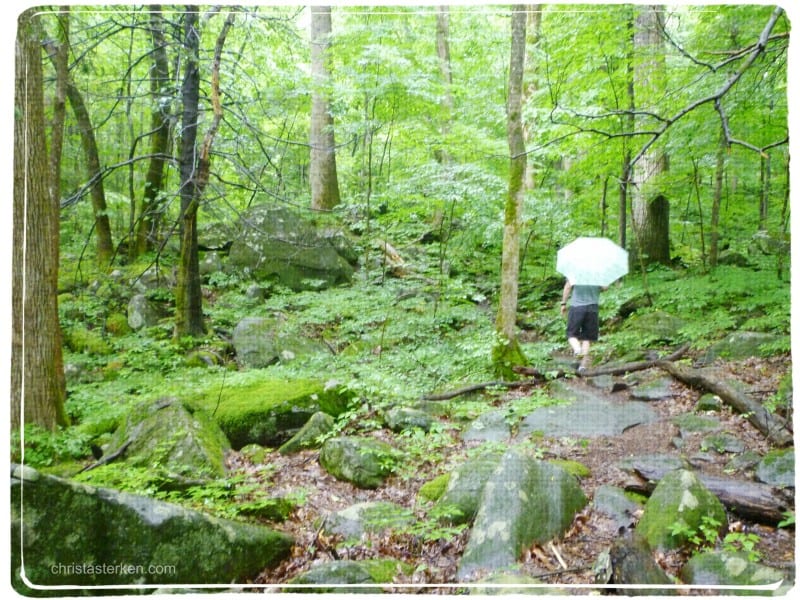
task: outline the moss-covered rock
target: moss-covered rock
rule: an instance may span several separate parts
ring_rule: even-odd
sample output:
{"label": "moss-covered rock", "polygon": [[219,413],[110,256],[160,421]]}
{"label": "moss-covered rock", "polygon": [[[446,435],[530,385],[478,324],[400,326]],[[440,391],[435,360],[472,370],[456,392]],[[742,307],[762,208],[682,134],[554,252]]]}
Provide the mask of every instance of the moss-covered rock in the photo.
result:
{"label": "moss-covered rock", "polygon": [[252,443],[270,447],[279,447],[297,433],[316,412],[324,412],[334,417],[342,413],[347,407],[350,395],[339,386],[316,380],[300,380],[267,379],[244,385],[226,387],[222,391],[212,390],[201,396],[188,399],[187,404],[210,413],[226,435],[235,450]]}
{"label": "moss-covered rock", "polygon": [[[695,585],[724,586],[741,586],[740,589],[733,588],[725,589],[725,594],[738,595],[787,595],[790,578],[786,574],[778,570],[751,560],[743,553],[735,553],[720,551],[698,553],[688,560],[681,570],[680,577],[685,583]],[[765,586],[765,589],[753,589],[748,586]]]}
{"label": "moss-covered rock", "polygon": [[491,572],[509,567],[518,561],[522,550],[534,543],[543,543],[564,532],[576,515],[588,502],[575,477],[555,465],[536,460],[514,449],[505,453],[485,486],[470,538],[459,565],[458,574],[459,581],[469,581],[485,572]]}
{"label": "moss-covered rock", "polygon": [[322,445],[320,438],[334,429],[335,421],[331,415],[323,412],[316,412],[310,418],[297,434],[296,434],[279,448],[280,454],[289,454],[297,452],[304,449],[314,448],[318,448]]}
{"label": "moss-covered rock", "polygon": [[418,494],[418,499],[422,501],[434,502],[440,499],[447,488],[451,475],[450,473],[445,473],[423,484],[420,488]]}
{"label": "moss-covered rock", "polygon": [[682,469],[667,473],[659,482],[645,505],[643,513],[636,529],[653,549],[669,550],[688,545],[691,532],[700,532],[702,528],[716,528],[720,533],[728,521],[725,509],[719,499],[703,485],[696,475],[688,470]]}
{"label": "moss-covered rock", "polygon": [[[372,559],[359,561],[351,560],[341,560],[323,563],[314,567],[290,580],[283,591],[289,592],[350,594],[355,593],[379,593],[387,590],[379,584],[392,583],[398,575],[410,575],[413,571],[413,567],[396,559]],[[305,587],[311,583],[315,587]],[[358,583],[360,587],[350,587]]]}
{"label": "moss-covered rock", "polygon": [[[139,467],[163,473],[165,477],[171,477],[191,479],[215,478],[223,476],[226,471],[224,461],[229,442],[219,426],[203,411],[189,412],[179,400],[172,398],[163,399],[141,403],[133,408],[113,435],[106,454],[120,453],[120,457],[114,462],[118,465],[122,461],[126,467]],[[85,478],[91,480],[92,472],[88,471]]]}
{"label": "moss-covered rock", "polygon": [[497,467],[503,454],[499,452],[487,452],[468,460],[457,467],[452,473],[449,479],[446,490],[437,503],[439,507],[448,507],[450,516],[448,520],[454,524],[463,524],[472,522],[478,511],[484,488],[491,475]]}
{"label": "moss-covered rock", "polygon": [[[218,519],[168,503],[141,496],[76,483],[12,465],[11,492],[12,580],[15,588],[24,595],[46,595],[61,596],[77,586],[164,585],[224,584],[251,581],[265,568],[274,566],[289,556],[293,538],[265,527]],[[46,589],[33,590],[25,581]],[[23,559],[25,580],[20,577]],[[69,586],[65,591],[50,586]]]}
{"label": "moss-covered rock", "polygon": [[371,438],[349,437],[335,437],[327,440],[321,448],[319,459],[323,468],[338,479],[351,482],[359,488],[372,489],[379,487],[386,477],[390,475],[399,458],[398,451],[385,442]]}

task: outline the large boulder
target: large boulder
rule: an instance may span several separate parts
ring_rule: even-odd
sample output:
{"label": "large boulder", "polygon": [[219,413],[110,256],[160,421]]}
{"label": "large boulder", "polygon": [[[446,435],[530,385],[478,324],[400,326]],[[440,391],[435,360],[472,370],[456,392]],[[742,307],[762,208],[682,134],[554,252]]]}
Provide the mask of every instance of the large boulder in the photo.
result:
{"label": "large boulder", "polygon": [[289,536],[265,527],[216,518],[172,504],[150,498],[109,489],[98,488],[43,474],[27,467],[11,465],[11,484],[12,583],[21,594],[62,596],[81,587],[139,585],[149,586],[172,585],[225,584],[251,581],[260,573],[289,557],[294,540]]}
{"label": "large boulder", "polygon": [[258,279],[272,279],[295,291],[325,288],[350,282],[354,269],[345,257],[351,258],[342,235],[325,228],[320,228],[312,221],[304,218],[284,207],[271,205],[260,205],[253,208],[242,217],[239,234],[231,246],[228,261],[230,265],[249,272]]}
{"label": "large boulder", "polygon": [[[105,450],[105,455],[117,455],[115,461],[109,464],[108,468],[127,467],[141,468],[149,471],[151,475],[180,482],[184,481],[195,482],[206,479],[213,479],[226,475],[225,456],[230,447],[229,441],[215,421],[203,411],[189,411],[180,400],[173,398],[164,398],[154,401],[147,401],[133,407],[114,432]],[[81,477],[85,482],[94,483],[93,475],[99,471],[85,471]]]}
{"label": "large boulder", "polygon": [[390,584],[400,575],[405,579],[413,572],[413,567],[396,559],[371,559],[367,560],[337,560],[312,566],[309,570],[291,579],[282,591],[287,592],[352,594],[359,593],[374,594],[392,590],[392,586],[379,585]]}
{"label": "large boulder", "polygon": [[576,478],[557,466],[531,458],[513,449],[506,452],[485,486],[480,506],[471,533],[469,541],[459,564],[458,577],[460,581],[468,581],[486,573],[508,568],[518,561],[522,550],[534,543],[543,543],[564,532],[572,522],[576,513],[584,507],[588,501]]}

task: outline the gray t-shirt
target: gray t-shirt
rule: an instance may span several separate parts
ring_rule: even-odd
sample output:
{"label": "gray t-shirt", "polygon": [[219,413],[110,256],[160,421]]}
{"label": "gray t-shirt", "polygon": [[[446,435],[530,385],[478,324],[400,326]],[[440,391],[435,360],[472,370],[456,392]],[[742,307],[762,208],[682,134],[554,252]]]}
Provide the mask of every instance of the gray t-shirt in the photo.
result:
{"label": "gray t-shirt", "polygon": [[571,305],[576,306],[597,305],[599,302],[599,296],[601,288],[598,286],[576,285],[572,287],[571,298]]}

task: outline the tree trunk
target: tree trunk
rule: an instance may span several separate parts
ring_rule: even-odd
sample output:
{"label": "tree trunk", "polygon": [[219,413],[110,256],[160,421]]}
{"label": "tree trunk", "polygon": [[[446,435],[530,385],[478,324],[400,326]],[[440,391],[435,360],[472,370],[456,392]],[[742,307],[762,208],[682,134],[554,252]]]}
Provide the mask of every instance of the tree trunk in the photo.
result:
{"label": "tree trunk", "polygon": [[91,182],[90,193],[95,221],[95,232],[97,248],[97,264],[104,267],[110,264],[114,251],[110,223],[104,189],[99,152],[89,112],[84,102],[82,95],[71,80],[67,88],[68,97],[75,117],[77,121],[87,166],[87,174]]}
{"label": "tree trunk", "polygon": [[[632,208],[632,224],[635,235],[635,255],[643,265],[655,263],[670,264],[669,241],[669,204],[667,198],[659,189],[659,176],[667,170],[667,154],[652,147],[643,155],[633,171],[634,181],[636,185]],[[634,63],[634,80],[637,110],[646,112],[652,103],[663,94],[666,77],[665,53],[658,23],[658,16],[661,6],[642,6],[635,21],[634,42],[634,54],[646,58]],[[646,131],[652,125],[641,117],[638,127]]]}
{"label": "tree trunk", "polygon": [[59,42],[54,49],[54,54],[51,58],[55,67],[56,79],[56,87],[53,102],[53,111],[50,150],[50,161],[51,193],[56,200],[61,198],[61,159],[63,148],[64,127],[66,118],[66,103],[67,87],[69,79],[69,6],[60,8],[57,20]]}
{"label": "tree trunk", "polygon": [[199,68],[197,59],[200,32],[197,26],[197,7],[188,6],[184,15],[185,23],[184,50],[186,58],[186,67],[181,93],[183,108],[180,164],[181,182],[180,190],[181,204],[180,225],[181,246],[176,288],[175,338],[201,336],[204,332],[202,305],[201,284],[199,270],[199,254],[197,244],[197,217],[199,198],[197,174],[196,145],[199,110]]}
{"label": "tree trunk", "polygon": [[720,136],[720,141],[717,151],[714,187],[710,219],[710,237],[709,264],[712,269],[717,265],[719,255],[719,218],[721,202],[723,191],[726,152],[728,147],[724,131],[723,129]]}
{"label": "tree trunk", "polygon": [[527,161],[522,122],[522,91],[526,45],[526,11],[524,5],[514,5],[512,17],[512,36],[509,75],[509,87],[507,107],[508,125],[508,139],[510,155],[509,184],[504,213],[504,228],[499,305],[496,327],[499,339],[493,351],[495,370],[502,376],[512,375],[512,367],[520,362],[522,356],[516,334],[516,322],[518,298],[520,238],[520,226],[524,192],[524,181]]}
{"label": "tree trunk", "polygon": [[[539,43],[541,27],[542,13],[542,4],[536,4],[530,6],[526,28],[526,44],[532,47],[536,47]],[[531,68],[528,84],[525,89],[523,103],[530,97],[535,95],[539,91],[537,79],[533,68]],[[535,186],[535,173],[533,156],[531,159],[526,168],[525,179],[525,190],[533,190]],[[535,123],[526,120],[523,124],[524,139],[526,146],[528,141],[534,136],[535,127]],[[535,68],[536,65],[528,61],[528,66]]]}
{"label": "tree trunk", "polygon": [[331,32],[331,8],[327,6],[311,6],[311,64],[313,83],[310,139],[311,151],[310,173],[312,209],[329,210],[339,204],[340,198],[337,174],[334,129],[327,89],[330,77],[327,62],[327,58]]}
{"label": "tree trunk", "polygon": [[59,199],[52,194],[46,174],[49,167],[45,136],[46,126],[44,115],[42,53],[34,21],[35,10],[31,9],[20,16],[15,52],[16,73],[15,85],[13,230],[12,268],[13,272],[12,301],[11,412],[11,426],[16,429],[25,424],[35,424],[51,430],[69,423],[64,407],[66,391],[58,313]]}
{"label": "tree trunk", "polygon": [[150,87],[153,106],[151,118],[151,144],[150,151],[151,157],[146,177],[142,203],[134,240],[130,247],[130,257],[134,258],[152,248],[159,221],[159,212],[158,199],[162,189],[165,165],[170,142],[171,128],[170,104],[172,96],[170,87],[169,65],[163,28],[163,18],[160,5],[152,6],[151,21],[151,34],[153,46],[153,64],[151,68]]}
{"label": "tree trunk", "polygon": [[445,145],[435,151],[436,159],[443,164],[451,163],[451,157],[447,149],[446,144],[450,132],[452,117],[454,109],[454,102],[452,92],[452,74],[449,44],[449,6],[438,6],[437,13],[436,40],[438,60],[444,88],[441,101],[443,116],[441,131]]}

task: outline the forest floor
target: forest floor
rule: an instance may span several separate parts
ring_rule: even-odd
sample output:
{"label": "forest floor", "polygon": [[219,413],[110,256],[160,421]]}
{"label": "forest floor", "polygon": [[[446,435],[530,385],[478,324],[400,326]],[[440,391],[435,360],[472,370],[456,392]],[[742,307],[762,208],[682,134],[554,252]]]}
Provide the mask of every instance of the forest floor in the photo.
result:
{"label": "forest floor", "polygon": [[[291,456],[274,455],[278,464],[271,464],[270,486],[276,494],[302,489],[308,494],[306,500],[287,521],[277,527],[292,535],[296,541],[292,557],[277,568],[263,573],[255,583],[281,584],[317,563],[338,559],[398,558],[416,566],[413,575],[398,580],[398,585],[383,588],[383,593],[426,594],[464,593],[469,586],[457,585],[456,574],[459,559],[468,539],[468,531],[440,540],[426,540],[407,534],[389,533],[364,539],[362,543],[342,545],[340,540],[326,538],[318,525],[322,517],[358,502],[387,500],[418,511],[417,496],[420,486],[439,473],[434,465],[421,465],[413,478],[390,477],[378,490],[361,490],[346,482],[337,481],[319,466],[317,451],[305,451]],[[630,428],[620,435],[583,439],[580,444],[568,439],[542,439],[543,457],[575,460],[587,466],[591,474],[581,478],[581,486],[591,502],[574,520],[571,528],[560,539],[526,549],[521,561],[521,571],[562,589],[556,591],[577,595],[596,592],[593,568],[599,555],[610,547],[620,533],[613,521],[592,509],[592,494],[602,485],[625,486],[631,476],[617,466],[626,457],[662,454],[691,458],[701,453],[700,436],[688,436],[679,450],[672,441],[680,434],[670,420],[680,414],[693,412],[699,393],[674,381],[671,397],[650,403],[659,416],[656,422]],[[759,539],[757,546],[764,564],[793,573],[795,558],[794,527],[780,528],[732,519],[729,529],[756,534]],[[766,400],[776,391],[780,379],[791,367],[790,358],[752,359],[719,365],[730,373],[732,378],[747,384]],[[762,454],[769,450],[769,442],[742,416],[725,406],[717,415],[725,430],[735,434],[750,450]],[[706,451],[698,468],[705,474],[720,475],[732,456]],[[668,574],[675,575],[688,557],[684,553],[658,554],[657,561]],[[249,470],[257,468],[235,454],[231,458],[231,466]],[[461,442],[448,449],[449,456],[464,455],[470,444]],[[687,595],[700,595],[697,590],[680,592]],[[520,389],[508,392],[509,396],[526,392]],[[615,397],[628,392],[614,392]]]}

